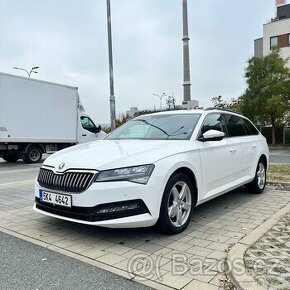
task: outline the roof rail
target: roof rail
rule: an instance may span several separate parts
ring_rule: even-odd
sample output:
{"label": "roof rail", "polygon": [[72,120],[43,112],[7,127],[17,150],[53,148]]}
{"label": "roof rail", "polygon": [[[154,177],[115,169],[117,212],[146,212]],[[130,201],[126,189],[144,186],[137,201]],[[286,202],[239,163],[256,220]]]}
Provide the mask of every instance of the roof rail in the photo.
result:
{"label": "roof rail", "polygon": [[209,107],[205,109],[204,110],[204,111],[217,110],[225,111],[234,113],[238,113],[234,110],[227,109],[223,108],[213,107]]}

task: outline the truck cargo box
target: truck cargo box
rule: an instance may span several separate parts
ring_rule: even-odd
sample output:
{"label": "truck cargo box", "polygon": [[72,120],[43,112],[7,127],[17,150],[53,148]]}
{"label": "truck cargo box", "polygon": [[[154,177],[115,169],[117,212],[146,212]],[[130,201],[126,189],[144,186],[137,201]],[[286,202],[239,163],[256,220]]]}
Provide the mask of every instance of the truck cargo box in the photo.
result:
{"label": "truck cargo box", "polygon": [[0,73],[0,143],[3,142],[35,142],[42,143],[49,142],[60,143],[67,142],[76,143],[78,136],[78,113],[79,97],[77,87],[68,86],[32,79],[6,74]]}

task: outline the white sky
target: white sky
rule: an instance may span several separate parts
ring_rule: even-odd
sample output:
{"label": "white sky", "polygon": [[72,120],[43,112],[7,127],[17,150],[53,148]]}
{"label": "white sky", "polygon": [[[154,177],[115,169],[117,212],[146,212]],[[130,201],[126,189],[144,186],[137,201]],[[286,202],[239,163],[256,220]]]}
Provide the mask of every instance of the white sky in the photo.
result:
{"label": "white sky", "polygon": [[[23,72],[14,70],[13,66],[23,67],[28,69],[35,65],[40,66],[39,73],[32,77],[45,80],[79,87],[80,96],[86,110],[97,123],[108,123],[110,119],[109,112],[109,89],[106,8],[106,0],[0,0],[0,25],[1,31],[0,54],[0,72],[24,75]],[[174,93],[178,104],[182,99],[182,0],[111,0],[112,18],[115,89],[117,115],[128,110],[132,105],[142,109],[159,108],[159,99],[152,94]],[[226,100],[241,95],[245,88],[244,73],[247,59],[253,55],[254,45],[253,40],[262,36],[263,23],[268,22],[275,14],[275,0],[188,0],[192,89],[192,98],[199,100],[201,106],[210,106],[211,96],[222,95]]]}

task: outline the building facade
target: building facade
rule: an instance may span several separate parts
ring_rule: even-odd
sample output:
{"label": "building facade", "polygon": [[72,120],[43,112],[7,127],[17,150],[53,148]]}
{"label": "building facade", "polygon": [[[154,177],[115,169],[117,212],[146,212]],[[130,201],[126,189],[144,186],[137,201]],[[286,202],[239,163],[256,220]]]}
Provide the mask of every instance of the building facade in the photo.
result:
{"label": "building facade", "polygon": [[[255,53],[254,51],[255,56],[260,57],[265,56],[269,54],[273,48],[279,47],[281,50],[281,56],[286,59],[286,58],[290,58],[290,4],[286,4],[277,7],[277,14],[275,18],[271,19],[271,22],[264,24],[263,29],[263,37],[255,40],[254,43]],[[290,61],[288,61],[288,65],[290,69]]]}

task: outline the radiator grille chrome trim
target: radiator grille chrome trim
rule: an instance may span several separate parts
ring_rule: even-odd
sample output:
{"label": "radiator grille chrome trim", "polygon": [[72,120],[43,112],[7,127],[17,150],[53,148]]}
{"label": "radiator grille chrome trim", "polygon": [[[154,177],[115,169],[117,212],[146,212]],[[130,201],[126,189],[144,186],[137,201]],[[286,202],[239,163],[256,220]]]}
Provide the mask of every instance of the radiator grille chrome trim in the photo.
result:
{"label": "radiator grille chrome trim", "polygon": [[44,168],[40,168],[37,180],[39,185],[44,188],[60,192],[80,193],[85,191],[92,184],[96,177],[98,173],[98,171],[89,170],[73,169],[66,170],[65,172],[56,172],[50,169]]}

